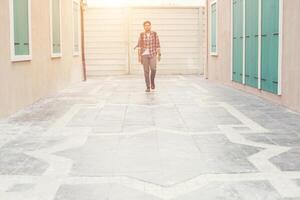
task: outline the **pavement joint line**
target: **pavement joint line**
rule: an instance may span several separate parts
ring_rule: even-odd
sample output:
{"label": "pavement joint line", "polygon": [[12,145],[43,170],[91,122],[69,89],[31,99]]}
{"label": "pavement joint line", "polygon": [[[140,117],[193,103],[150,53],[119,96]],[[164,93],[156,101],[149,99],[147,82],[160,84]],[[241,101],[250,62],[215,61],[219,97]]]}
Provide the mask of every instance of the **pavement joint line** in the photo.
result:
{"label": "pavement joint line", "polygon": [[208,91],[199,85],[195,83],[191,83],[190,85],[201,92],[202,93],[206,94],[209,93]]}

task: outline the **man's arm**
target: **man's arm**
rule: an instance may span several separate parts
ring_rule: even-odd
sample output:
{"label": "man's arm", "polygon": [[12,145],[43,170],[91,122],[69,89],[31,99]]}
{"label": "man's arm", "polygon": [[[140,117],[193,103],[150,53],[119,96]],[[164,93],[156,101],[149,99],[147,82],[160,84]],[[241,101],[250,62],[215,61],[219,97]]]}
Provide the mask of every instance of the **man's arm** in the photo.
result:
{"label": "man's arm", "polygon": [[160,43],[158,35],[156,33],[156,50],[158,57],[159,62],[160,60],[161,54],[160,47]]}
{"label": "man's arm", "polygon": [[141,63],[141,55],[142,57],[141,53],[142,54],[141,50],[142,52],[142,47],[141,46],[142,42],[141,33],[138,40],[138,48],[137,46],[138,50],[138,62]]}

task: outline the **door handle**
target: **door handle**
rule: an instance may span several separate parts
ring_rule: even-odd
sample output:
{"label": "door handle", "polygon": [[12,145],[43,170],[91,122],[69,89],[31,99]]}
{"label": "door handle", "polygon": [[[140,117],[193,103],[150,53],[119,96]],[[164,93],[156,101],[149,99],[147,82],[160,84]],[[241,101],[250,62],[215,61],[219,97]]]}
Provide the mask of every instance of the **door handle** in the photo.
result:
{"label": "door handle", "polygon": [[267,36],[267,34],[263,34],[260,36],[265,37]]}
{"label": "door handle", "polygon": [[272,34],[275,36],[276,34],[278,37],[279,33],[277,32],[276,32]]}
{"label": "door handle", "polygon": [[278,84],[278,82],[276,81],[271,81],[275,84]]}
{"label": "door handle", "polygon": [[246,74],[245,77],[250,77],[250,76]]}
{"label": "door handle", "polygon": [[261,79],[262,81],[266,81],[266,79],[262,78]]}

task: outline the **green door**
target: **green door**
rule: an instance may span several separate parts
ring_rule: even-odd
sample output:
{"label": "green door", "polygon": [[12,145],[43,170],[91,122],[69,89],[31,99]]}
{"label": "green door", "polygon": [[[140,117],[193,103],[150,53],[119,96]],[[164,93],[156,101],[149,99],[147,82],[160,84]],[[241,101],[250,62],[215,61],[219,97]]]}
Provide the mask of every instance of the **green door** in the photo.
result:
{"label": "green door", "polygon": [[277,94],[278,92],[278,59],[279,37],[279,0],[262,0],[262,50],[261,55],[262,59],[261,62],[261,85],[263,90]]}
{"label": "green door", "polygon": [[259,1],[257,0],[246,0],[246,33],[246,37],[245,58],[245,84],[256,88],[258,87],[258,35],[259,5]]}
{"label": "green door", "polygon": [[233,80],[236,82],[242,83],[243,77],[243,0],[233,0]]}

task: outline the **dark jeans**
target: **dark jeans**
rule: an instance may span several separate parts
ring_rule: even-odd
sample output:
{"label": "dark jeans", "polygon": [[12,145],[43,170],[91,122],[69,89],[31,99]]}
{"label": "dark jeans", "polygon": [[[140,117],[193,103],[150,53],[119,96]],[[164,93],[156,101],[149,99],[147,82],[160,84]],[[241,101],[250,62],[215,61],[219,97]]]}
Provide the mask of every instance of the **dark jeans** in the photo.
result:
{"label": "dark jeans", "polygon": [[143,56],[142,57],[142,62],[144,69],[145,82],[148,89],[149,87],[150,89],[150,83],[153,87],[155,84],[154,80],[155,82],[156,68],[156,63],[157,63],[155,55],[154,57],[151,57],[147,55]]}

